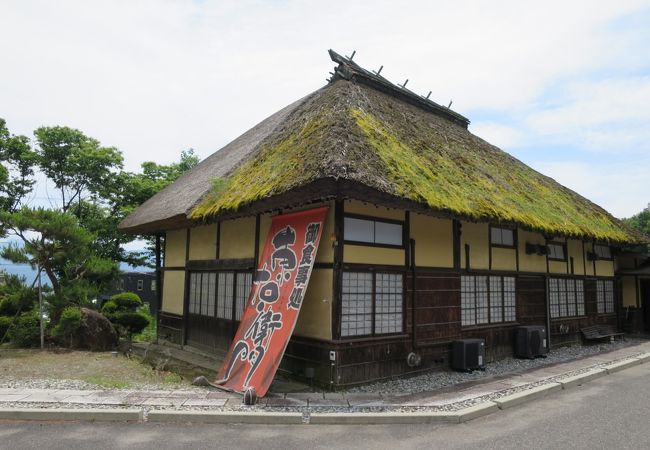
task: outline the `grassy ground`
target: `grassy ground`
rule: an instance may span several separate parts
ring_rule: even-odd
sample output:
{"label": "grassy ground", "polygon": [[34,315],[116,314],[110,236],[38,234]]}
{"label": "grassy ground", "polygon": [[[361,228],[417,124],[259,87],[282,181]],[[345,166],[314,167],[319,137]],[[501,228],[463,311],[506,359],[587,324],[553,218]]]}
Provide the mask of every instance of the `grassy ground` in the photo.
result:
{"label": "grassy ground", "polygon": [[148,385],[154,385],[171,388],[189,386],[188,382],[175,373],[153,369],[148,365],[140,363],[137,359],[131,359],[121,355],[115,357],[109,352],[104,353],[60,350],[61,351],[19,350],[9,350],[1,349],[0,354],[0,382],[4,380],[27,380],[40,379],[79,380],[105,388],[127,388]]}

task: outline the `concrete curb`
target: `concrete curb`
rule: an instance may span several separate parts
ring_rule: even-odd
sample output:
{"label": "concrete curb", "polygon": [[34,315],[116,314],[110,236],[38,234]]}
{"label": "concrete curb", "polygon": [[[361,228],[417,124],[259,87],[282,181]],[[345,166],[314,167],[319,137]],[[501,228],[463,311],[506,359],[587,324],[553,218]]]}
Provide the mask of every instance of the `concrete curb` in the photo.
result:
{"label": "concrete curb", "polygon": [[618,362],[605,366],[605,369],[609,375],[610,374],[632,367],[642,364],[642,361],[636,358],[632,358],[627,360]]}
{"label": "concrete curb", "polygon": [[491,414],[499,410],[499,406],[495,402],[491,401],[487,401],[471,407],[465,408],[456,412],[456,415],[458,415],[458,422],[461,423],[466,422],[470,420]]}
{"label": "concrete curb", "polygon": [[276,412],[260,413],[235,412],[185,411],[150,411],[147,416],[148,422],[184,422],[230,424],[264,424],[268,425],[289,424],[302,424],[302,414],[298,413],[280,413]]}
{"label": "concrete curb", "polygon": [[50,421],[119,421],[123,422],[128,421],[142,421],[144,412],[140,409],[63,409],[15,408],[0,408],[0,420],[27,420]]}
{"label": "concrete curb", "polygon": [[493,413],[499,409],[496,403],[488,401],[476,405],[453,412],[397,412],[369,413],[311,413],[309,424],[320,425],[355,425],[388,424],[426,424],[449,423],[461,423]]}
{"label": "concrete curb", "polygon": [[529,401],[535,399],[547,396],[549,393],[560,391],[562,388],[561,384],[553,382],[535,387],[524,391],[519,392],[493,400],[498,405],[499,409],[506,409]]}
{"label": "concrete curb", "polygon": [[319,425],[373,425],[382,424],[424,424],[447,423],[460,423],[459,416],[451,412],[402,412],[398,413],[390,412],[381,412],[379,413],[312,413],[310,416],[310,424]]}
{"label": "concrete curb", "polygon": [[579,386],[589,381],[599,378],[608,374],[606,369],[601,368],[599,369],[594,369],[574,376],[568,377],[564,379],[558,380],[563,389],[568,389],[574,387]]}
{"label": "concrete curb", "polygon": [[650,352],[639,355],[640,356],[634,357],[640,361],[640,364],[650,361]]}

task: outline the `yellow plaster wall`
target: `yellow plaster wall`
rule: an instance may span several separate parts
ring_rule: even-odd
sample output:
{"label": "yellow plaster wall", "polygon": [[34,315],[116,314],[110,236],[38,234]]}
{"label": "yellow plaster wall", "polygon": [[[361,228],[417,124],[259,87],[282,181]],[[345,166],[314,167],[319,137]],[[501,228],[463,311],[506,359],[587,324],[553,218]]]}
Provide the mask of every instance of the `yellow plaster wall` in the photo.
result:
{"label": "yellow plaster wall", "polygon": [[596,276],[609,277],[614,277],[614,260],[596,260]]}
{"label": "yellow plaster wall", "polygon": [[593,245],[594,244],[585,242],[584,247],[584,253],[583,257],[585,262],[586,271],[586,275],[589,276],[594,276],[594,262],[587,259],[587,253],[593,251]]}
{"label": "yellow plaster wall", "polygon": [[453,267],[453,229],[452,220],[448,219],[441,219],[423,215],[412,213],[410,217],[410,237],[415,240],[416,244],[415,250],[416,262],[416,266],[435,267],[440,267],[449,268]]}
{"label": "yellow plaster wall", "polygon": [[168,270],[164,272],[163,279],[162,311],[180,315],[183,315],[183,309],[185,285],[185,272],[181,270]]}
{"label": "yellow plaster wall", "polygon": [[334,259],[334,249],[333,244],[335,240],[335,229],[334,220],[335,212],[334,203],[332,202],[329,207],[325,222],[325,225],[323,229],[320,244],[317,253],[316,262],[328,263],[332,263]]}
{"label": "yellow plaster wall", "polygon": [[217,228],[216,224],[211,224],[190,229],[189,260],[199,260],[216,259],[216,236]]}
{"label": "yellow plaster wall", "polygon": [[460,248],[461,260],[461,268],[466,268],[465,253],[465,244],[470,244],[470,268],[477,269],[489,269],[489,249],[488,232],[489,228],[487,223],[481,223],[461,222],[462,227],[461,234],[461,244]]}
{"label": "yellow plaster wall", "polygon": [[518,229],[519,265],[519,270],[522,272],[529,272],[546,273],[546,257],[543,255],[540,256],[535,254],[530,255],[526,254],[526,243],[544,245],[546,244],[546,240],[541,234]]}
{"label": "yellow plaster wall", "polygon": [[553,273],[566,274],[567,272],[567,262],[565,261],[559,261],[549,260],[549,273]]}
{"label": "yellow plaster wall", "polygon": [[333,273],[333,269],[313,269],[303,303],[297,321],[294,333],[299,336],[323,339],[332,339],[331,327],[331,316]]}
{"label": "yellow plaster wall", "polygon": [[[514,248],[510,249],[506,248],[492,247],[492,270],[499,270],[516,271],[517,267],[516,256],[516,251]],[[470,263],[471,261],[471,255],[470,257]]]}
{"label": "yellow plaster wall", "polygon": [[344,203],[344,211],[347,213],[351,213],[375,217],[399,220],[404,220],[405,216],[404,210],[386,208],[369,204],[354,200],[346,200]]}
{"label": "yellow plaster wall", "polygon": [[584,275],[585,265],[584,267],[585,261],[584,256],[582,250],[582,242],[578,240],[572,239],[567,239],[567,249],[568,257],[573,259],[573,266],[575,275]]}
{"label": "yellow plaster wall", "polygon": [[245,217],[236,219],[222,221],[220,227],[220,259],[250,258],[254,258],[255,234],[255,229],[256,217]]}
{"label": "yellow plaster wall", "polygon": [[622,282],[622,303],[623,307],[631,306],[636,307],[637,297],[637,283],[635,277],[629,276],[624,276],[621,278]]}
{"label": "yellow plaster wall", "polygon": [[186,246],[187,230],[185,229],[169,231],[166,233],[165,248],[165,267],[184,267],[186,259]]}
{"label": "yellow plaster wall", "polygon": [[384,265],[394,265],[405,266],[405,251],[402,249],[349,245],[347,243],[344,247],[344,255],[343,259],[345,263],[375,264]]}

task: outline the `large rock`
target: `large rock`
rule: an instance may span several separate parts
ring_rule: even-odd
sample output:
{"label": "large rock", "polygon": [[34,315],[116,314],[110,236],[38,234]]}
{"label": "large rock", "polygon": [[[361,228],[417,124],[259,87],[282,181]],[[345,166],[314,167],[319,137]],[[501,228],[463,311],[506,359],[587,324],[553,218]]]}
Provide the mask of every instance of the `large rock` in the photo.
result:
{"label": "large rock", "polygon": [[106,351],[114,349],[118,342],[118,335],[110,321],[104,316],[98,312],[87,308],[81,308],[82,320],[82,325],[76,334],[73,339],[73,347],[87,349],[94,351]]}

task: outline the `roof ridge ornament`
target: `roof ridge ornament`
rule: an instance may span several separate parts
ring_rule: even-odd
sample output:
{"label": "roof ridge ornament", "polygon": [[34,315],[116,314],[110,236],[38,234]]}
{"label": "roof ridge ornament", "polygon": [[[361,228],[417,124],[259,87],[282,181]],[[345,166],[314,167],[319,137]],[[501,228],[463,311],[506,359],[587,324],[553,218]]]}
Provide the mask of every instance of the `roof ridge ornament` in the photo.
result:
{"label": "roof ridge ornament", "polygon": [[344,79],[349,81],[354,78],[379,90],[394,96],[399,97],[406,101],[467,128],[470,122],[466,117],[450,109],[452,102],[446,107],[430,100],[431,91],[425,96],[417,94],[406,87],[409,80],[408,78],[403,84],[393,84],[380,74],[384,67],[383,65],[376,71],[368,71],[352,60],[357,53],[355,49],[350,56],[343,56],[330,49],[328,52],[332,60],[338,64],[333,73],[330,72],[331,77],[327,79],[328,83],[332,83],[340,79]]}

